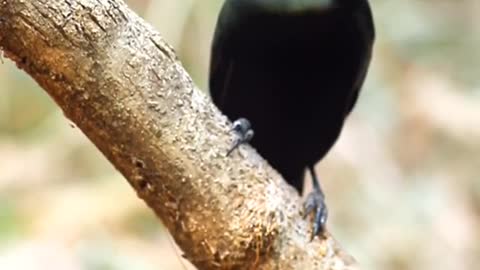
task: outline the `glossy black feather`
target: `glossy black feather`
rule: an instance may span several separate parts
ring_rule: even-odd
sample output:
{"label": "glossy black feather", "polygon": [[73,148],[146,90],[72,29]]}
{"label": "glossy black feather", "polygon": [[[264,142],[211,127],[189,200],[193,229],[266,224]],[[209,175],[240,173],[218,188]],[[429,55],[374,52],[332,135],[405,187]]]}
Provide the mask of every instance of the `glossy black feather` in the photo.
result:
{"label": "glossy black feather", "polygon": [[319,7],[300,10],[279,10],[274,7],[276,1],[263,1],[271,4],[258,4],[253,0],[226,0],[218,20],[212,47],[212,53],[210,69],[210,89],[213,102],[232,120],[242,117],[249,119],[255,132],[251,145],[301,193],[303,183],[303,172],[306,167],[322,159],[338,138],[345,119],[355,104],[369,65],[374,37],[374,29],[370,9],[366,0],[334,1],[326,6],[324,1],[318,0]]}

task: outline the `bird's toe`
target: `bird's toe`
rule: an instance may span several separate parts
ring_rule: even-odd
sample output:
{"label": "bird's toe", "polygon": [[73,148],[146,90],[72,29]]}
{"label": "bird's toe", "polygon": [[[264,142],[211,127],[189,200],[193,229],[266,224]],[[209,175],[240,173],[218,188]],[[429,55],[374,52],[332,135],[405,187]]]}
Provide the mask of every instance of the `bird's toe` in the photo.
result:
{"label": "bird's toe", "polygon": [[308,196],[304,204],[304,216],[305,218],[313,213],[314,215],[312,233],[311,239],[318,235],[322,234],[325,230],[328,214],[328,209],[325,202],[325,197],[321,191],[313,190]]}
{"label": "bird's toe", "polygon": [[232,129],[236,133],[238,137],[234,140],[233,144],[227,152],[227,156],[228,156],[236,149],[242,144],[246,144],[246,143],[250,142],[253,137],[254,133],[249,120],[245,118],[240,118],[233,122]]}

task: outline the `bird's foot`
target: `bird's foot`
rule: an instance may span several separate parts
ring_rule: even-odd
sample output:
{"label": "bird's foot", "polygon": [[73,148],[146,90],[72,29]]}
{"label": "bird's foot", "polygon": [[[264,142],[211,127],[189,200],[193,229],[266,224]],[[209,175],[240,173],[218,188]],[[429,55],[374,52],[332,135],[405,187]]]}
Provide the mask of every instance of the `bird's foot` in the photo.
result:
{"label": "bird's foot", "polygon": [[304,204],[305,211],[304,218],[308,217],[312,213],[314,214],[313,227],[312,231],[311,240],[316,236],[321,234],[324,232],[328,215],[328,210],[326,205],[324,196],[322,192],[317,190],[313,190],[308,196]]}
{"label": "bird's foot", "polygon": [[230,149],[228,150],[227,155],[228,156],[236,149],[242,144],[248,143],[253,137],[254,136],[254,132],[252,128],[249,120],[245,118],[240,118],[233,122],[232,130],[239,136],[234,140],[234,142]]}
{"label": "bird's foot", "polygon": [[325,197],[312,165],[309,167],[312,177],[313,187],[313,191],[309,193],[304,204],[305,213],[304,211],[304,219],[308,216],[313,213],[314,215],[313,226],[312,230],[311,241],[316,236],[320,235],[324,233],[328,216],[328,209],[325,202]]}

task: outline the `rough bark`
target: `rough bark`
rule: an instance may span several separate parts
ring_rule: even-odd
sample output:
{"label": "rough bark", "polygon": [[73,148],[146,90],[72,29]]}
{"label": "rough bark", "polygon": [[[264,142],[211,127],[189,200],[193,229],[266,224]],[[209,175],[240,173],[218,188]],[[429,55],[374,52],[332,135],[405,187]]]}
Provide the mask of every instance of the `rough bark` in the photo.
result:
{"label": "rough bark", "polygon": [[5,55],[34,78],[62,109],[67,117],[76,124],[125,177],[138,194],[161,219],[185,253],[185,257],[200,269],[356,269],[352,258],[344,253],[330,235],[323,239],[309,240],[311,225],[301,217],[302,206],[300,197],[250,146],[243,146],[228,158],[224,156],[233,140],[228,121],[194,85],[172,50],[155,30],[136,15],[121,0],[0,0],[0,45]]}

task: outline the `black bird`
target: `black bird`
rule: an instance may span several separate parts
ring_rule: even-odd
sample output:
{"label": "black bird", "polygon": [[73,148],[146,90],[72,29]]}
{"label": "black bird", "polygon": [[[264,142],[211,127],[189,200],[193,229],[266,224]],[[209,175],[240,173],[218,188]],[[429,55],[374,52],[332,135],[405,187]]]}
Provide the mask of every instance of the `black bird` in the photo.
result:
{"label": "black bird", "polygon": [[[298,192],[302,192],[304,172],[306,168],[311,172],[314,189],[305,202],[305,215],[315,212],[313,236],[323,232],[327,215],[323,194],[313,168],[314,164],[325,156],[339,136],[345,119],[355,104],[368,69],[375,34],[371,11],[367,0],[226,0],[220,12],[212,45],[209,83],[213,102],[231,119],[242,119],[234,123],[234,129],[241,135],[231,150],[251,139],[250,143]],[[255,137],[250,127],[250,121],[255,131]]]}

